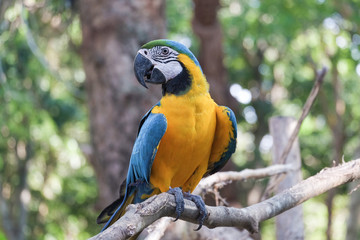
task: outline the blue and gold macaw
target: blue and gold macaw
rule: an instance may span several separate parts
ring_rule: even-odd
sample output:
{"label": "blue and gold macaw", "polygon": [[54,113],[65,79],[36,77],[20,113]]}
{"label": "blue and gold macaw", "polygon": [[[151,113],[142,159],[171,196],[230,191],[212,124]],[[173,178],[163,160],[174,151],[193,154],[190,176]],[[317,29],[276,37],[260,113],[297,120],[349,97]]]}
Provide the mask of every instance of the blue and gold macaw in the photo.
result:
{"label": "blue and gold macaw", "polygon": [[138,203],[155,194],[168,191],[175,195],[177,203],[176,213],[179,218],[183,210],[183,197],[193,200],[200,210],[199,223],[200,228],[207,214],[204,203],[200,197],[190,194],[195,188],[204,175],[213,174],[223,167],[235,150],[237,133],[237,126],[234,114],[228,107],[218,106],[210,96],[208,83],[197,60],[190,50],[180,43],[169,40],[155,40],[144,45],[137,53],[134,63],[134,69],[136,77],[140,84],[147,88],[146,83],[161,84],[163,96],[159,102],[149,110],[141,120],[136,141],[134,145],[130,161],[127,177],[120,189],[120,198],[104,209],[98,218],[98,223],[106,223],[103,230],[112,224],[124,214],[126,206],[132,203]]}

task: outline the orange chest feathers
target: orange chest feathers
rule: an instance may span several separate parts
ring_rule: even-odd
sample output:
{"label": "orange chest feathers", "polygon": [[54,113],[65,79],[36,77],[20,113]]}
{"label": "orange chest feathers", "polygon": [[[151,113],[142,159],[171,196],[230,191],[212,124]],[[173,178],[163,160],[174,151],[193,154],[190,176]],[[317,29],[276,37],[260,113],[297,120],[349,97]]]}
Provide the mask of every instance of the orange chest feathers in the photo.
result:
{"label": "orange chest feathers", "polygon": [[209,160],[216,127],[216,108],[217,106],[208,93],[191,99],[187,98],[182,99],[178,97],[174,96],[165,97],[161,100],[160,105],[155,107],[152,112],[155,113],[161,113],[165,115],[167,120],[167,129],[159,145],[158,149],[151,171],[150,181],[153,186],[163,192],[169,190],[169,187],[181,187],[185,191],[192,191],[196,186],[207,170]]}

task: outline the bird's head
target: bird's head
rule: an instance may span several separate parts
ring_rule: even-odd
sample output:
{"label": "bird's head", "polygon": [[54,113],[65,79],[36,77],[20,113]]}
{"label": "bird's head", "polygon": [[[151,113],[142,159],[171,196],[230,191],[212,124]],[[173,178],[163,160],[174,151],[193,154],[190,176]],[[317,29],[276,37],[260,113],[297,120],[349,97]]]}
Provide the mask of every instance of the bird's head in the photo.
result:
{"label": "bird's head", "polygon": [[207,84],[198,61],[190,50],[182,44],[175,41],[162,39],[152,41],[142,46],[142,47],[137,53],[134,63],[134,69],[136,77],[140,84],[147,88],[146,83],[162,84],[163,88],[163,94],[169,93],[179,95],[183,94],[189,91],[194,80],[205,81],[205,86]]}

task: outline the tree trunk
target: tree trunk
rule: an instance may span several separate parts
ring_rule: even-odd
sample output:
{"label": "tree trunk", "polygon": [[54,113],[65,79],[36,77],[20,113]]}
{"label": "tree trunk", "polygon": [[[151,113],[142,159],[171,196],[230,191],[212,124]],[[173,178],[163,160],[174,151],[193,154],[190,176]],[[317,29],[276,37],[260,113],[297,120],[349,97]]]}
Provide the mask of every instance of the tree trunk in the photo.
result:
{"label": "tree trunk", "polygon": [[141,117],[157,100],[156,95],[160,95],[160,89],[157,94],[153,91],[147,92],[136,82],[133,71],[133,60],[139,47],[150,40],[165,37],[164,0],[155,0],[151,1],[141,0],[128,1],[122,0],[79,0],[79,7],[83,41],[81,50],[81,54],[86,75],[86,88],[88,101],[92,150],[89,159],[94,168],[99,183],[99,198],[97,207],[102,208],[117,197],[120,183],[125,179],[133,144]]}
{"label": "tree trunk", "polygon": [[217,11],[220,7],[219,0],[194,0],[194,16],[192,22],[193,31],[200,40],[200,47],[198,60],[210,85],[210,91],[211,95],[218,104],[228,106],[236,113],[238,113],[238,102],[230,95],[229,88],[229,84],[227,78],[227,72],[224,65],[223,60],[224,59],[222,43],[222,33],[221,26],[217,18]]}
{"label": "tree trunk", "polygon": [[[360,230],[359,225],[360,227],[360,191],[358,188],[357,190],[351,193],[350,195],[348,211],[349,211],[349,216],[347,221],[347,225],[346,240],[356,240],[360,239]],[[352,182],[349,186],[349,191],[351,191],[356,188],[360,186],[360,180]],[[354,156],[359,158],[360,156],[360,146],[359,146],[356,151],[354,155]]]}
{"label": "tree trunk", "polygon": [[[276,238],[280,240],[283,239],[304,239],[304,227],[302,206],[300,205],[281,214],[276,217]],[[273,164],[279,164],[279,161],[289,139],[296,124],[296,120],[289,117],[272,117],[269,121],[270,132],[273,138],[274,145],[273,146]],[[299,170],[287,173],[286,177],[279,184],[277,188],[277,193],[279,193],[294,186],[302,180],[301,171],[301,161],[299,144],[297,138],[294,142],[289,154],[286,160],[286,164],[291,164]]]}
{"label": "tree trunk", "polygon": [[[360,227],[359,229],[360,223],[360,191],[359,189],[355,191],[350,195],[349,208],[348,206],[349,212],[349,216],[347,221],[347,225],[346,240],[356,240],[360,239]],[[351,190],[359,186],[360,182],[359,180],[349,184],[349,189]]]}
{"label": "tree trunk", "polygon": [[[332,71],[333,96],[335,108],[333,112],[329,113],[328,118],[328,122],[332,132],[333,158],[334,164],[336,165],[340,164],[343,153],[344,146],[346,137],[345,134],[343,120],[343,116],[345,112],[345,105],[344,101],[341,97],[342,90],[342,86],[341,82],[339,78],[339,74],[336,68],[333,68]],[[333,216],[334,199],[337,194],[337,189],[333,189],[327,193],[327,197],[325,201],[327,207],[328,215],[328,219],[327,228],[326,232],[327,240],[332,240]],[[333,66],[337,65],[337,61],[333,59]]]}

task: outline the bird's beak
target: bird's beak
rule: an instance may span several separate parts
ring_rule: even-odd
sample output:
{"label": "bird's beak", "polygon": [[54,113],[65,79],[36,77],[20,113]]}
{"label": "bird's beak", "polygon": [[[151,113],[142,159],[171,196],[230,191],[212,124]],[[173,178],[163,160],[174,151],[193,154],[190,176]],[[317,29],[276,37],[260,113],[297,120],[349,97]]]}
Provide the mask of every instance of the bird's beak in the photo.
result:
{"label": "bird's beak", "polygon": [[147,88],[145,82],[157,84],[162,84],[166,82],[166,78],[165,77],[159,69],[155,68],[151,61],[144,56],[140,53],[138,53],[135,58],[134,63],[134,71],[137,79],[140,84],[146,88]]}

